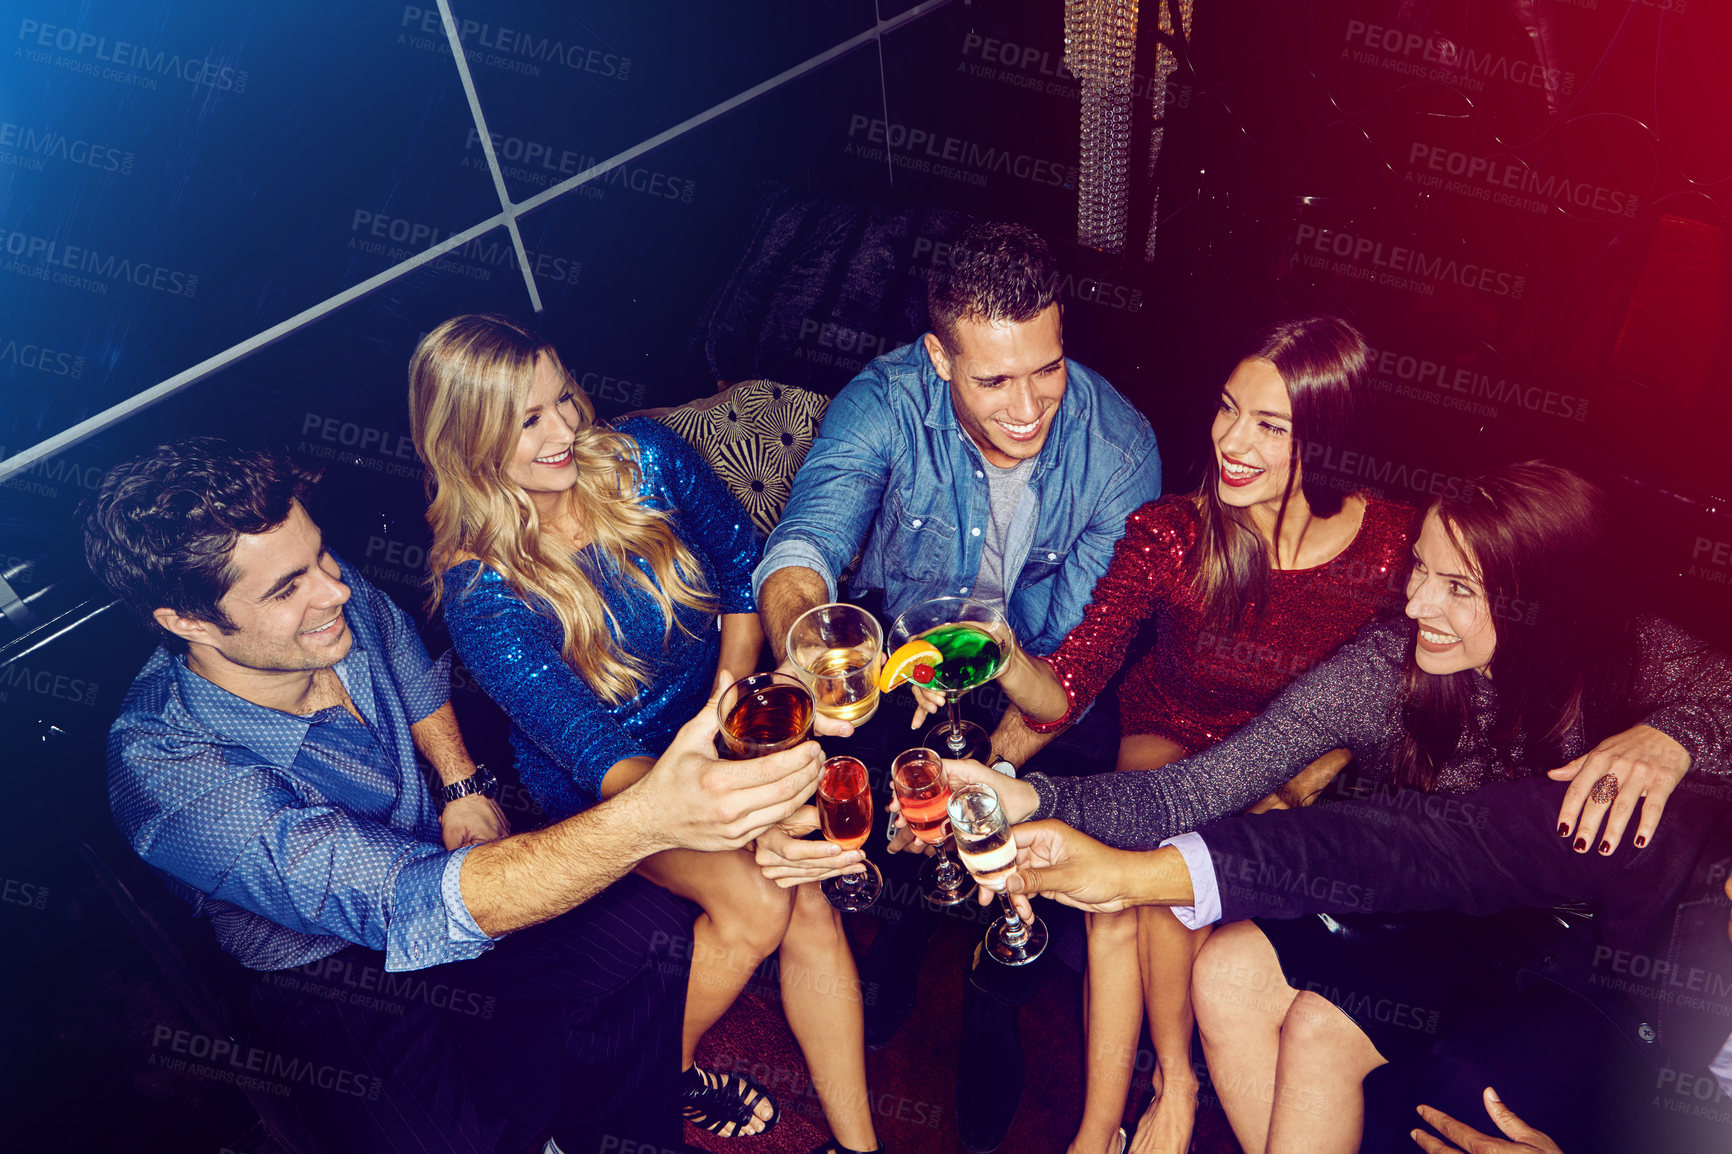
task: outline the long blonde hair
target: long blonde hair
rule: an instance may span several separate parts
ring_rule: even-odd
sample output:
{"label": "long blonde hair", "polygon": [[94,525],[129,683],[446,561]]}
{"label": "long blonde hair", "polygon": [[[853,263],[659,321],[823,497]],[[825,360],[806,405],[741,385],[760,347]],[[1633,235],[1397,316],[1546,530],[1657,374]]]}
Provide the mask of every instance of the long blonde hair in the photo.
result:
{"label": "long blonde hair", "polygon": [[[664,638],[678,625],[675,602],[712,614],[716,607],[699,562],[671,528],[668,515],[643,503],[636,441],[595,422],[593,405],[569,375],[552,345],[506,317],[485,314],[457,316],[439,325],[418,344],[409,365],[409,404],[415,448],[426,465],[427,520],[432,530],[430,614],[439,610],[445,569],[471,555],[499,574],[528,605],[560,624],[565,661],[609,704],[627,700],[650,683],[651,665],[618,643],[616,617],[595,582],[600,566],[544,534],[536,505],[507,472],[519,441],[538,358],[545,357],[570,390],[580,417],[572,450],[579,480],[567,497],[587,542],[612,565],[608,579],[633,583],[657,602],[664,616]],[[654,581],[638,567],[636,557],[648,562]]]}

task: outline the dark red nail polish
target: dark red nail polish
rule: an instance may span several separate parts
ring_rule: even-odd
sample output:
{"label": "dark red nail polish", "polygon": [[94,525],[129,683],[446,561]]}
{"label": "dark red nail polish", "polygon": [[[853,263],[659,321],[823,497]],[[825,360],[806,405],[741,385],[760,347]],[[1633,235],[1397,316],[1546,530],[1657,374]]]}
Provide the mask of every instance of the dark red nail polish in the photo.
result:
{"label": "dark red nail polish", "polygon": [[1599,849],[1599,853],[1603,855],[1608,854],[1611,849],[1611,844],[1609,840],[1605,840],[1600,843]]}
{"label": "dark red nail polish", "polygon": [[1569,833],[1569,826],[1565,823],[1560,823],[1558,827],[1558,835],[1561,837],[1568,837]]}
{"label": "dark red nail polish", "polygon": [[1574,849],[1578,852],[1583,852],[1587,849],[1587,844],[1584,838],[1577,838],[1574,843]]}
{"label": "dark red nail polish", "polygon": [[1645,847],[1646,843],[1646,839],[1644,835],[1638,835],[1633,842],[1635,848],[1639,849]]}

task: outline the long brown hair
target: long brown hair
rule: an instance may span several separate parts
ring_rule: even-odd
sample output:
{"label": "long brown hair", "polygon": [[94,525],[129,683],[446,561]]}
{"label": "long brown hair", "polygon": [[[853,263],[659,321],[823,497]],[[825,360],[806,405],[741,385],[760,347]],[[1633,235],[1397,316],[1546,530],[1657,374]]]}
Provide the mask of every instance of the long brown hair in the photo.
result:
{"label": "long brown hair", "polygon": [[[1321,465],[1342,442],[1351,438],[1355,392],[1365,377],[1369,347],[1359,331],[1339,317],[1321,316],[1283,322],[1268,330],[1244,360],[1261,359],[1273,365],[1287,389],[1293,420],[1287,481],[1277,513],[1274,538],[1279,543],[1281,526],[1296,482],[1315,516],[1325,518],[1340,512],[1346,491],[1331,485]],[[1212,474],[1193,496],[1201,528],[1187,558],[1195,567],[1194,585],[1210,628],[1218,634],[1235,633],[1247,616],[1268,605],[1272,566],[1268,545],[1245,510],[1224,504]],[[1304,461],[1317,461],[1319,468],[1302,468]]]}
{"label": "long brown hair", "polygon": [[[409,399],[414,445],[426,465],[427,519],[432,531],[430,612],[437,612],[442,598],[444,570],[470,555],[500,574],[526,603],[561,626],[565,659],[603,701],[618,704],[649,683],[651,665],[618,644],[614,613],[596,586],[596,560],[572,552],[542,532],[538,509],[507,471],[519,439],[537,362],[544,357],[567,384],[580,417],[573,448],[579,480],[568,496],[588,542],[612,568],[611,579],[634,584],[660,604],[667,635],[679,624],[675,603],[713,613],[716,603],[706,585],[702,567],[673,530],[665,514],[643,503],[635,440],[594,422],[593,405],[567,372],[552,345],[505,316],[463,315],[440,324],[419,343],[409,365]],[[654,581],[635,564],[636,556],[649,563]]]}
{"label": "long brown hair", "polygon": [[1535,460],[1492,468],[1473,476],[1431,506],[1449,539],[1480,581],[1495,628],[1495,644],[1488,669],[1497,693],[1497,710],[1486,733],[1474,727],[1474,670],[1438,676],[1419,670],[1410,644],[1403,679],[1399,737],[1393,771],[1396,784],[1432,790],[1444,765],[1466,744],[1484,746],[1495,766],[1509,766],[1517,759],[1549,769],[1565,763],[1563,744],[1582,710],[1589,660],[1603,671],[1599,687],[1609,703],[1627,698],[1619,683],[1632,666],[1627,614],[1614,604],[1605,555],[1604,495],[1595,485],[1568,469]]}

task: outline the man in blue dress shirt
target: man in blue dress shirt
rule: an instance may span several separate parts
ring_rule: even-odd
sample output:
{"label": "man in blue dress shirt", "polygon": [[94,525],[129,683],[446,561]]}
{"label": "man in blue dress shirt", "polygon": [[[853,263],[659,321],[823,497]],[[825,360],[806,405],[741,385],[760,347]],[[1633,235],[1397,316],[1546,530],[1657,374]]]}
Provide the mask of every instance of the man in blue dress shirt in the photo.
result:
{"label": "man in blue dress shirt", "polygon": [[[738,848],[798,806],[816,781],[815,745],[751,763],[717,763],[711,709],[686,726],[646,778],[609,801],[543,830],[513,836],[457,731],[445,662],[432,662],[407,616],[331,552],[302,504],[312,479],[286,458],[202,438],[163,448],[109,472],[86,530],[86,554],[97,575],[163,639],[135,682],[109,735],[110,805],[134,850],[213,923],[220,945],[257,974],[250,994],[266,1043],[246,1049],[249,1072],[328,1070],[298,1087],[324,1149],[513,1151],[548,1133],[550,1151],[613,1149],[632,1141],[677,1146],[676,1084],[691,913],[630,870],[662,848]],[[441,811],[415,759],[418,751],[444,782]]]}

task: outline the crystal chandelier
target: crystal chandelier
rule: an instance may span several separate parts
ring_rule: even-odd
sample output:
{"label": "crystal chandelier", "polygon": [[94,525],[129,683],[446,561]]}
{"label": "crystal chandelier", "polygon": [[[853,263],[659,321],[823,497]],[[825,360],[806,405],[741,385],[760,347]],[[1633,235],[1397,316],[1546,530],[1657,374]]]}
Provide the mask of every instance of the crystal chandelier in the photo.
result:
{"label": "crystal chandelier", "polygon": [[[1128,229],[1130,140],[1135,92],[1135,50],[1139,12],[1139,0],[1065,0],[1065,66],[1080,82],[1081,100],[1078,229],[1078,242],[1112,254],[1123,252]],[[1152,115],[1146,174],[1152,185],[1163,140],[1169,79],[1179,66],[1178,48],[1187,43],[1191,32],[1194,0],[1155,0],[1158,24],[1156,58],[1148,91]],[[1154,259],[1159,211],[1157,187],[1144,245],[1144,260]]]}
{"label": "crystal chandelier", "polygon": [[1123,252],[1127,229],[1129,150],[1134,89],[1134,54],[1138,16],[1138,0],[1065,0],[1065,66],[1080,82],[1081,100],[1078,242],[1111,253]]}

